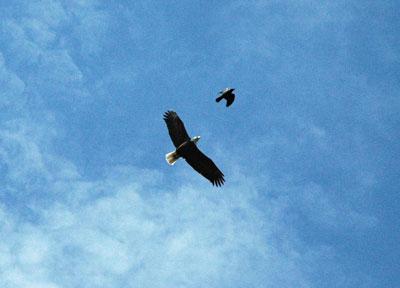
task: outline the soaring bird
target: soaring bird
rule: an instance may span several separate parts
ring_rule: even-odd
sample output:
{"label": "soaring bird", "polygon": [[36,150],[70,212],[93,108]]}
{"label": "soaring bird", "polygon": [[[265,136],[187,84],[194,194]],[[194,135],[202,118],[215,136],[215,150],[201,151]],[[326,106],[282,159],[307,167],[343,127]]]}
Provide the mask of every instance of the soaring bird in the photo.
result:
{"label": "soaring bird", "polygon": [[181,157],[185,159],[187,163],[199,173],[209,180],[213,185],[220,186],[224,184],[224,175],[218,168],[210,158],[209,158],[198,149],[196,144],[199,140],[201,136],[197,136],[190,138],[186,130],[182,121],[175,111],[167,111],[163,116],[167,126],[171,140],[176,148],[176,150],[167,154],[166,155],[166,160],[169,165],[173,165]]}
{"label": "soaring bird", "polygon": [[216,102],[220,102],[222,99],[226,99],[227,100],[226,105],[226,107],[228,107],[233,103],[235,98],[235,94],[232,92],[236,89],[232,88],[227,88],[224,90],[219,92],[220,96],[216,98]]}

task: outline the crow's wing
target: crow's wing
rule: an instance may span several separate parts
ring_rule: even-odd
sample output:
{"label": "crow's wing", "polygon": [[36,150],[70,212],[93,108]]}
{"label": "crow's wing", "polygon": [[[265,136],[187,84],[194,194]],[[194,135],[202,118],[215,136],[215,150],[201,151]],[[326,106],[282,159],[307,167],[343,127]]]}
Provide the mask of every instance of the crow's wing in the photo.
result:
{"label": "crow's wing", "polygon": [[226,107],[228,107],[233,103],[235,98],[235,94],[231,93],[232,94],[227,95],[226,99],[227,99]]}
{"label": "crow's wing", "polygon": [[225,95],[222,95],[216,98],[216,102],[220,102],[224,97],[225,99]]}
{"label": "crow's wing", "polygon": [[210,158],[209,158],[198,149],[196,145],[192,145],[190,150],[185,154],[184,158],[190,166],[191,166],[199,173],[209,180],[213,185],[220,186],[224,184],[225,180],[224,175],[218,168]]}
{"label": "crow's wing", "polygon": [[165,121],[168,128],[169,134],[171,139],[173,143],[176,148],[183,143],[188,140],[190,140],[190,138],[186,130],[182,121],[179,117],[176,112],[172,111],[166,111],[164,115],[164,121]]}

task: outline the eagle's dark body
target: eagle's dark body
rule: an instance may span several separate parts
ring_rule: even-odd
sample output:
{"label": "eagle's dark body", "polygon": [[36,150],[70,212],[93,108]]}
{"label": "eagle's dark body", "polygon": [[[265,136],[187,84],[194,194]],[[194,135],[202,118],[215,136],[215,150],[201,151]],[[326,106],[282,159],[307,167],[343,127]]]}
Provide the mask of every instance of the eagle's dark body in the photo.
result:
{"label": "eagle's dark body", "polygon": [[232,92],[236,89],[232,88],[226,88],[225,90],[218,92],[221,94],[220,96],[216,98],[216,102],[220,102],[222,99],[226,99],[226,107],[228,107],[234,102],[235,98],[235,94]]}
{"label": "eagle's dark body", "polygon": [[177,152],[179,156],[185,159],[186,159],[188,155],[194,151],[197,147],[195,143],[189,139],[183,143],[176,149],[176,154]]}
{"label": "eagle's dark body", "polygon": [[175,151],[167,154],[166,159],[169,164],[173,165],[177,159],[181,157],[186,160],[187,163],[199,173],[209,180],[213,185],[220,186],[224,184],[224,175],[218,168],[213,161],[200,151],[195,143],[201,138],[197,136],[190,138],[186,131],[183,123],[175,111],[167,111],[164,115],[164,121],[166,122],[170,137],[176,149]]}

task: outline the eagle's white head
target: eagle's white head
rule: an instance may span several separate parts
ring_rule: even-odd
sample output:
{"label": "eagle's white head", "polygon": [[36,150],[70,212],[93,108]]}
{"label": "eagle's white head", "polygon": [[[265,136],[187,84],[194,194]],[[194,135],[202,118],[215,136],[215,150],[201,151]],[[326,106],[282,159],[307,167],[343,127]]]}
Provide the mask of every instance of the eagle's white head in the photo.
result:
{"label": "eagle's white head", "polygon": [[194,143],[195,144],[200,140],[200,136],[196,136],[194,137],[190,140],[190,141]]}

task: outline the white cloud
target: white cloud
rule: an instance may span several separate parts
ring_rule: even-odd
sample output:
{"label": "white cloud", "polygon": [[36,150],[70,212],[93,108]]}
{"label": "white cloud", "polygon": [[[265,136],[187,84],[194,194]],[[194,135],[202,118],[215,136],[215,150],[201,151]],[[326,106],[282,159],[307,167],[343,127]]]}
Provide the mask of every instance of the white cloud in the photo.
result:
{"label": "white cloud", "polygon": [[370,228],[376,225],[377,219],[374,217],[362,212],[358,212],[350,207],[349,204],[344,204],[341,202],[337,203],[334,199],[331,199],[329,191],[325,191],[320,186],[313,183],[309,183],[300,194],[301,199],[294,200],[312,221],[323,225],[323,226],[340,230],[349,229],[363,229]]}
{"label": "white cloud", "polygon": [[2,53],[0,51],[0,109],[8,109],[13,108],[18,110],[23,106],[26,100],[25,95],[23,95],[25,88],[25,83],[14,73],[10,71],[6,66]]}
{"label": "white cloud", "polygon": [[50,173],[46,162],[48,161],[46,152],[43,152],[46,146],[46,142],[51,141],[48,137],[53,136],[50,127],[42,127],[28,123],[22,119],[17,119],[19,120],[7,121],[0,131],[0,135],[2,142],[0,148],[0,159],[3,164],[7,166],[8,175],[13,181],[21,183],[30,179],[37,177],[49,179]]}
{"label": "white cloud", "polygon": [[[104,33],[108,26],[107,14],[98,8],[95,1],[70,1],[66,3],[62,1],[44,0],[35,2],[29,1],[23,2],[27,8],[22,11],[14,11],[5,17],[0,24],[0,33],[3,39],[2,51],[3,57],[0,62],[0,66],[6,65],[11,73],[6,74],[0,69],[0,80],[20,86],[24,83],[23,87],[30,98],[36,99],[31,103],[36,103],[37,97],[41,99],[49,96],[54,99],[61,99],[73,102],[89,94],[85,81],[85,76],[79,64],[82,57],[92,56],[101,50]],[[20,79],[22,83],[17,83],[15,79]],[[11,74],[16,76],[11,78]]]}
{"label": "white cloud", "polygon": [[52,0],[41,0],[33,2],[29,1],[26,1],[27,5],[27,16],[33,18],[40,19],[40,21],[49,26],[53,28],[57,28],[62,22],[67,21],[69,16],[67,11],[63,8],[62,1]]}
{"label": "white cloud", "polygon": [[43,49],[49,47],[55,43],[56,37],[56,33],[52,30],[51,30],[47,24],[35,18],[22,19],[21,23],[24,28],[27,38],[34,42]]}
{"label": "white cloud", "polygon": [[[156,187],[149,183],[127,181],[123,171],[119,167],[103,180],[86,184],[80,180],[70,180],[63,185],[58,185],[59,192],[79,197],[73,201],[65,201],[63,197],[53,198],[51,207],[33,206],[40,218],[37,224],[18,221],[3,209],[1,219],[9,225],[2,225],[1,237],[3,274],[0,281],[1,286],[25,287],[31,285],[58,285],[62,287],[74,287],[84,280],[87,287],[114,287],[122,283],[129,287],[162,287],[166,285],[199,287],[205,284],[210,287],[225,285],[232,287],[251,285],[258,287],[290,287],[295,284],[299,287],[308,287],[299,260],[302,252],[295,249],[289,238],[282,239],[288,243],[284,250],[277,247],[271,239],[275,232],[268,229],[278,224],[275,217],[269,218],[254,205],[256,192],[233,188],[217,194],[211,189],[200,190],[190,186],[183,187],[175,192]],[[149,171],[129,168],[133,179],[148,177]],[[92,193],[103,189],[103,196],[91,197]],[[52,184],[48,183],[47,189],[52,189]],[[75,186],[78,191],[68,191]]]}

